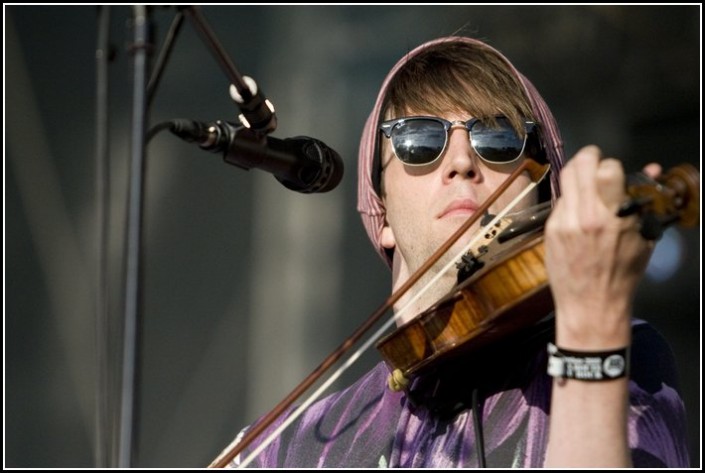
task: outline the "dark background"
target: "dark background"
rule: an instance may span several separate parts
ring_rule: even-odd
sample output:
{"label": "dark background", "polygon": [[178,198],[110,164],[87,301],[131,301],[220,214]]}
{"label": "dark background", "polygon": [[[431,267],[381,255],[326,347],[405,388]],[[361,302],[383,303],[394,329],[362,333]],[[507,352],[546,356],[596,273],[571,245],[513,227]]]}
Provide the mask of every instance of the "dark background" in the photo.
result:
{"label": "dark background", "polygon": [[[560,122],[568,156],[585,144],[596,143],[633,171],[654,160],[668,167],[686,161],[700,168],[701,92],[700,5],[688,6],[206,6],[201,10],[240,71],[253,77],[277,108],[279,126],[272,136],[312,135],[336,149],[345,160],[346,174],[340,186],[328,194],[302,195],[287,190],[265,172],[240,170],[171,135],[160,134],[148,145],[145,190],[144,300],[138,447],[134,465],[146,467],[198,467],[207,465],[245,425],[279,401],[387,297],[390,274],[371,249],[355,211],[357,146],[362,127],[386,72],[403,53],[426,40],[458,31],[486,40],[504,53],[538,87]],[[5,464],[9,467],[87,467],[96,466],[96,400],[100,379],[108,379],[108,408],[116,408],[115,374],[97,377],[100,348],[96,338],[97,196],[95,181],[97,6],[7,6],[5,74]],[[671,228],[659,245],[636,301],[636,314],[650,321],[670,340],[676,356],[688,415],[692,465],[700,466],[700,335],[700,226],[694,229]],[[111,352],[119,351],[123,296],[123,252],[130,135],[133,66],[128,51],[130,6],[112,6],[110,30],[115,55],[110,67],[110,209],[108,302]],[[151,109],[150,125],[173,118],[234,120],[238,111],[227,95],[228,81],[191,24],[185,22]],[[161,6],[152,11],[155,41],[160,46],[176,11]],[[379,359],[373,351],[347,376],[348,380]],[[119,362],[114,355],[100,372],[115,373]]]}

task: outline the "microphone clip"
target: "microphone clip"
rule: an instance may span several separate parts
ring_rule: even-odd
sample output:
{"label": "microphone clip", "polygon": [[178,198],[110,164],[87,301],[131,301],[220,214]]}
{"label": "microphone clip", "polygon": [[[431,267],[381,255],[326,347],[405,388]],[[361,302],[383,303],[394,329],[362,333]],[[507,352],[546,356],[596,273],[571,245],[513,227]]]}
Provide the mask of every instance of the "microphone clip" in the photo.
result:
{"label": "microphone clip", "polygon": [[230,96],[236,103],[242,112],[237,118],[245,128],[249,129],[258,134],[268,134],[275,130],[277,125],[277,120],[274,107],[270,100],[266,99],[264,95],[252,78],[248,76],[243,76],[243,81],[247,86],[249,94],[249,98],[244,98],[235,85],[231,84],[229,90]]}

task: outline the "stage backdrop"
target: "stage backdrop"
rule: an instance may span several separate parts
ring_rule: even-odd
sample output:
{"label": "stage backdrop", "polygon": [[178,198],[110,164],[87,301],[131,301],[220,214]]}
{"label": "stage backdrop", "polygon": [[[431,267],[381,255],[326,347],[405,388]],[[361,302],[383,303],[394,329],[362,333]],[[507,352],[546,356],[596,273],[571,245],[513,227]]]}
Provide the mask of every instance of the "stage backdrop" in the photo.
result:
{"label": "stage backdrop", "polygon": [[[382,302],[390,288],[390,273],[369,245],[355,209],[357,144],[362,127],[386,72],[402,54],[425,40],[458,32],[484,39],[505,53],[539,87],[558,118],[569,155],[585,144],[596,143],[634,172],[652,160],[671,166],[681,162],[700,163],[700,6],[326,6],[205,6],[201,11],[240,72],[252,76],[275,106],[280,123],[272,137],[312,136],[338,151],[346,163],[342,184],[327,194],[304,195],[288,190],[263,170],[245,171],[224,163],[220,157],[163,131],[146,146],[140,326],[134,467],[204,467],[246,425],[270,409]],[[132,140],[134,31],[131,6],[110,6],[107,31],[97,26],[105,10],[95,6],[6,6],[5,186],[5,462],[8,467],[88,467],[105,464],[114,458],[114,413],[117,409],[124,295],[126,207]],[[636,304],[636,314],[652,322],[673,344],[689,415],[693,466],[700,460],[700,227],[691,230],[671,229],[660,243]],[[183,22],[149,108],[148,126],[174,118],[235,120],[239,111],[228,95],[228,80],[192,23]],[[100,30],[108,35],[108,122],[97,120],[97,47]],[[150,9],[154,46],[150,60],[153,65],[177,12],[172,6]],[[106,277],[98,276],[99,196],[107,195]],[[98,130],[107,131],[109,164],[103,169],[97,164]],[[344,383],[380,360],[374,350],[354,367]],[[99,171],[109,178],[100,186],[95,181]],[[109,316],[97,325],[100,312]]]}

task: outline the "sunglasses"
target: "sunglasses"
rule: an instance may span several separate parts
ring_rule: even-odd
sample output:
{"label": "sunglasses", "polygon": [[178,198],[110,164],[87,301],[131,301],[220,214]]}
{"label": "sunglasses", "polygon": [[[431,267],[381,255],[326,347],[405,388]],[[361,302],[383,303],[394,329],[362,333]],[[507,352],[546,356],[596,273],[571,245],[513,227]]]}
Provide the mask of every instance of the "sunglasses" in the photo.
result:
{"label": "sunglasses", "polygon": [[391,142],[394,153],[405,165],[420,166],[433,163],[443,154],[448,142],[450,129],[454,126],[461,125],[467,129],[472,147],[479,157],[487,163],[498,164],[512,163],[520,158],[526,146],[528,134],[535,130],[537,124],[528,120],[524,122],[525,133],[520,136],[505,116],[494,117],[496,124],[492,125],[482,122],[478,117],[465,121],[450,121],[437,117],[417,116],[400,118],[383,122],[380,126],[380,130]]}

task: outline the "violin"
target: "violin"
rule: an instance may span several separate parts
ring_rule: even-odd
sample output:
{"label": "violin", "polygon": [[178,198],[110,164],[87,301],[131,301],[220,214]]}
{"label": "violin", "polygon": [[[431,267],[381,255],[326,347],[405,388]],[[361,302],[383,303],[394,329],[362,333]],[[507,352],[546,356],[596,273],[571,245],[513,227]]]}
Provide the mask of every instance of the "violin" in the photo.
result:
{"label": "violin", "polygon": [[[536,215],[513,222],[501,213],[487,225],[490,229],[487,243],[477,248],[481,260],[468,278],[454,288],[449,295],[429,309],[386,336],[381,336],[395,319],[391,318],[345,366],[350,365],[363,349],[374,342],[392,373],[389,386],[394,389],[404,389],[413,377],[450,358],[487,345],[534,323],[545,316],[553,307],[544,261],[544,249],[541,228],[551,209],[542,206]],[[243,438],[235,441],[210,463],[209,467],[225,467],[289,407],[376,323],[489,208],[519,175],[527,172],[533,183],[514,201],[519,199],[548,174],[548,165],[541,165],[526,158],[509,177],[443,245],[349,337],[332,353],[281,402],[247,431]],[[681,164],[654,181],[644,177],[628,185],[627,192],[631,199],[618,212],[623,216],[638,213],[642,219],[642,234],[647,238],[656,239],[663,227],[677,222],[684,226],[695,226],[699,221],[699,172],[691,165]],[[313,401],[310,397],[242,463],[243,467],[276,435]],[[312,397],[334,381],[342,370],[338,370]],[[500,231],[492,230],[497,224]]]}
{"label": "violin", "polygon": [[[538,207],[538,215],[532,215],[499,233],[488,246],[492,251],[485,248],[484,255],[472,256],[473,264],[480,267],[474,274],[459,284],[442,300],[379,341],[377,348],[392,372],[389,378],[389,388],[396,391],[404,389],[414,377],[449,358],[477,350],[536,323],[554,308],[544,261],[542,226],[549,213],[544,207]],[[691,164],[680,164],[654,181],[642,174],[627,176],[627,190],[630,200],[619,209],[618,216],[640,213],[642,236],[650,240],[658,240],[666,226],[677,223],[684,227],[694,227],[699,221],[699,172]],[[522,237],[506,248],[501,248],[516,236]],[[487,261],[479,261],[486,255]]]}

